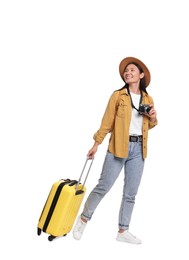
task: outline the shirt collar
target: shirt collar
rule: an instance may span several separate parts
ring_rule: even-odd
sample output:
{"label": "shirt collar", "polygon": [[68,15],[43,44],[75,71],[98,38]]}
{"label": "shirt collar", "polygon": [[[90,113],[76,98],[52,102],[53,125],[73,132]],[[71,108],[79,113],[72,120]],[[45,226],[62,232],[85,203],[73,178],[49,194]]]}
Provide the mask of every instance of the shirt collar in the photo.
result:
{"label": "shirt collar", "polygon": [[[129,95],[128,92],[127,88],[125,88],[120,91],[121,93],[120,92],[121,95],[126,93],[126,95]],[[149,95],[143,91],[142,92],[143,97]]]}

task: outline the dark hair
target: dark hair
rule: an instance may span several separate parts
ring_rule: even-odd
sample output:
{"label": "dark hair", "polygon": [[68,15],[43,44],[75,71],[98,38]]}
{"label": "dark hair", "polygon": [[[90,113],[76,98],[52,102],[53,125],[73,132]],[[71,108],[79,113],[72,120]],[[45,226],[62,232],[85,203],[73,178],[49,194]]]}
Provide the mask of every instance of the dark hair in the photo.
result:
{"label": "dark hair", "polygon": [[[144,76],[140,81],[139,89],[142,91],[143,91],[147,94],[148,94],[146,88],[147,86],[146,85],[145,74]],[[139,70],[140,73],[143,73],[143,71],[141,67],[136,63],[134,62],[130,62],[132,63],[127,64],[126,68],[129,64],[134,64]],[[124,89],[122,88],[127,88],[130,86],[126,83],[125,82],[125,86],[124,86],[120,89],[118,90]]]}

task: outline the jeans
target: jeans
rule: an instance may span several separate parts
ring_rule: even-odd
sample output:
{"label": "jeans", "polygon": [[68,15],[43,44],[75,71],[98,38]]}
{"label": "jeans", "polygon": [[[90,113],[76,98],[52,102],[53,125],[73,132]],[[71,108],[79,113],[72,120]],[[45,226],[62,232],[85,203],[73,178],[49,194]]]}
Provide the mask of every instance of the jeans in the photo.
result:
{"label": "jeans", "polygon": [[133,209],[134,207],[135,199],[141,179],[144,167],[144,160],[142,156],[142,142],[129,142],[129,153],[128,158],[120,158],[116,157],[108,151],[106,154],[100,178],[98,183],[89,195],[85,203],[83,211],[81,215],[83,219],[87,220],[87,221],[91,219],[94,212],[101,200],[107,193],[111,188],[115,182],[124,166],[124,183],[123,190],[122,199],[119,212],[119,218],[118,229],[129,229],[129,226]]}

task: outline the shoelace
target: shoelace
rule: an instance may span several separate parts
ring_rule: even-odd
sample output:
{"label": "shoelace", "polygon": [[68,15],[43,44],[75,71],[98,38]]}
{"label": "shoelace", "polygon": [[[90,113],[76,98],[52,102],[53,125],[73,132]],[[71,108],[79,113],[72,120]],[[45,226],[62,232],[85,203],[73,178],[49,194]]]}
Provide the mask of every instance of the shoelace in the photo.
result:
{"label": "shoelace", "polygon": [[136,236],[135,236],[128,231],[127,230],[128,233],[131,237],[136,238]]}

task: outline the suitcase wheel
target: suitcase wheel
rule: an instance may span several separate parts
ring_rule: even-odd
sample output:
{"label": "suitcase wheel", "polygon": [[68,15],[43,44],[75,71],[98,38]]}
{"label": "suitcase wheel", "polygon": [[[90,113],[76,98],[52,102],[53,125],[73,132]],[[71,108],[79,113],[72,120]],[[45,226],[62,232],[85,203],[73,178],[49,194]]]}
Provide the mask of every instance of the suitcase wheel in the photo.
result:
{"label": "suitcase wheel", "polygon": [[48,238],[49,241],[53,241],[56,237],[52,235],[51,234]]}
{"label": "suitcase wheel", "polygon": [[37,234],[40,235],[41,235],[41,229],[39,227],[37,230]]}

